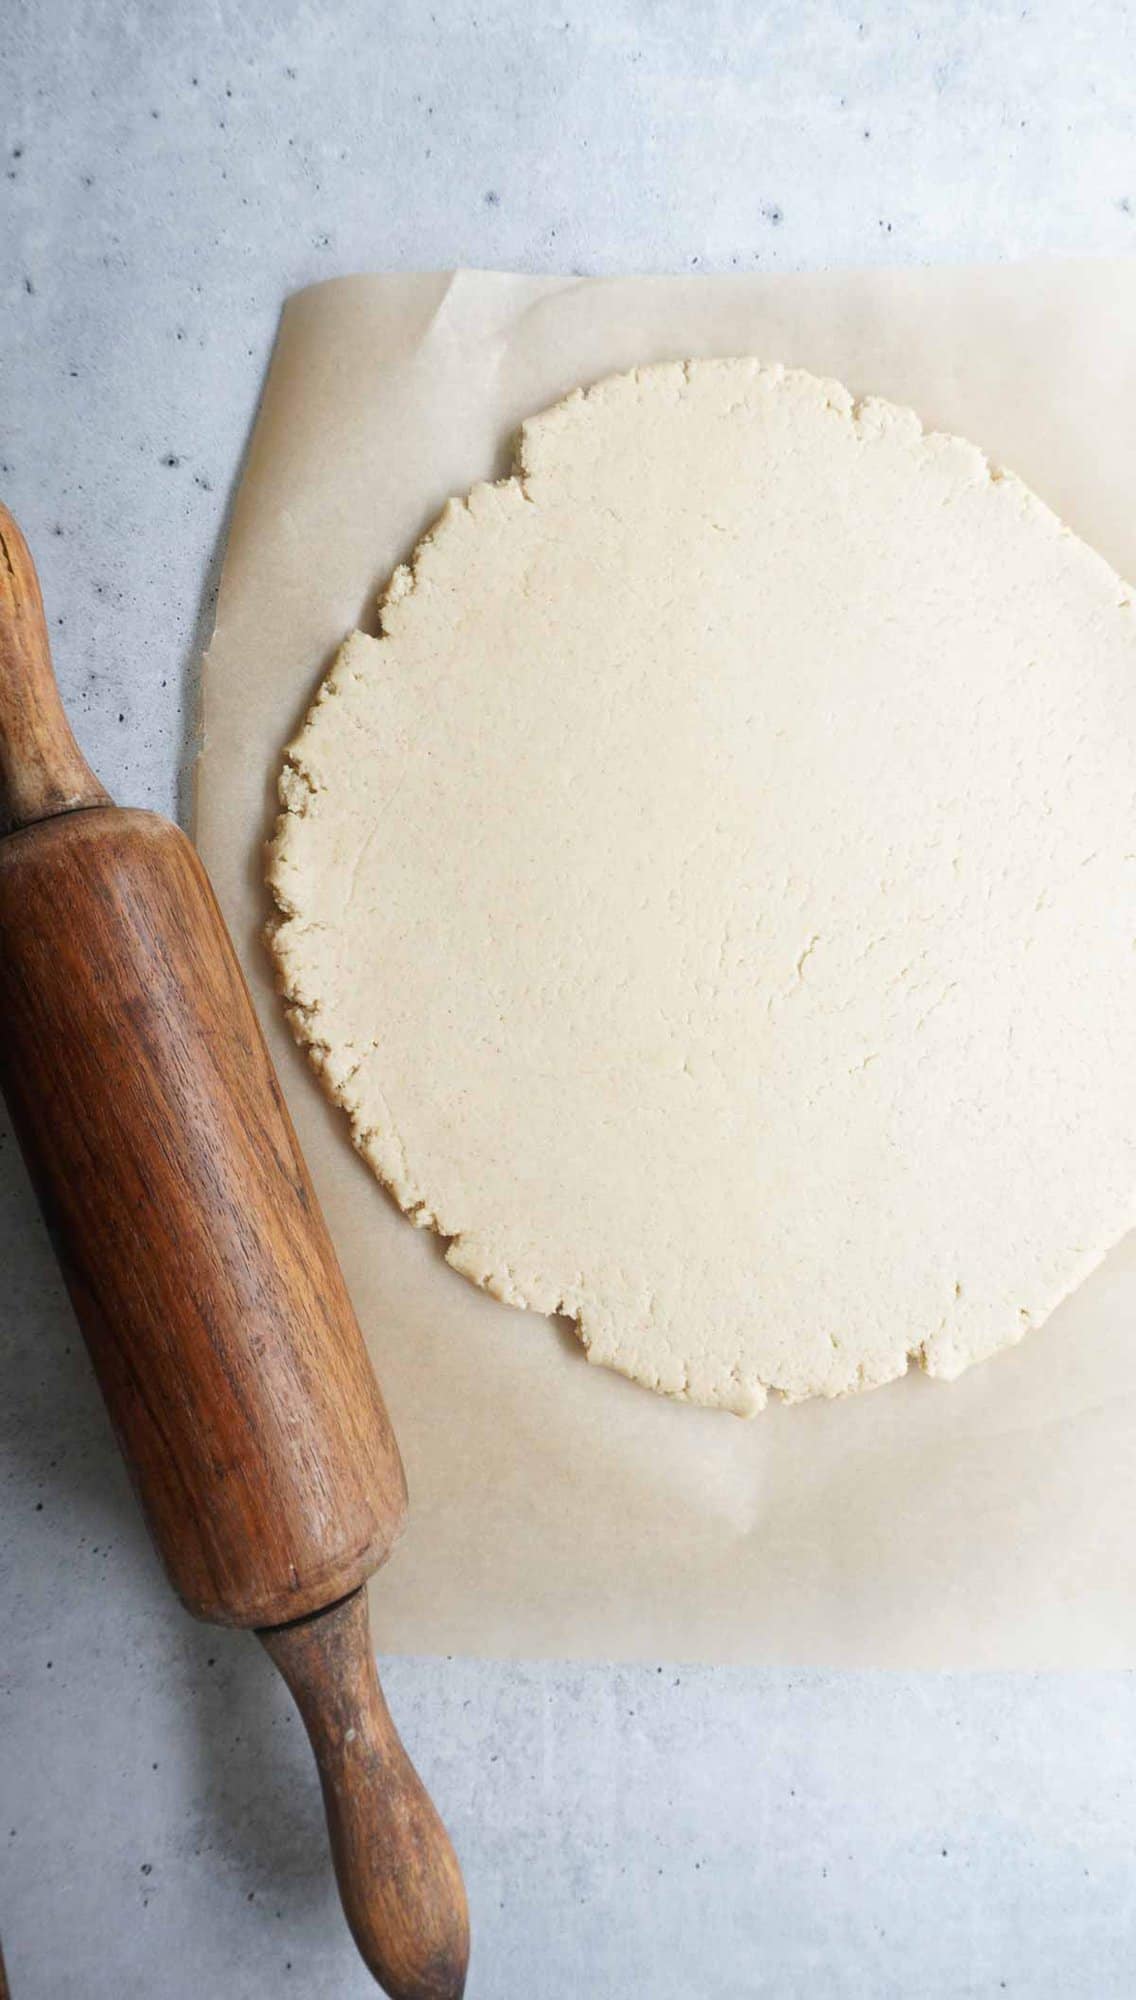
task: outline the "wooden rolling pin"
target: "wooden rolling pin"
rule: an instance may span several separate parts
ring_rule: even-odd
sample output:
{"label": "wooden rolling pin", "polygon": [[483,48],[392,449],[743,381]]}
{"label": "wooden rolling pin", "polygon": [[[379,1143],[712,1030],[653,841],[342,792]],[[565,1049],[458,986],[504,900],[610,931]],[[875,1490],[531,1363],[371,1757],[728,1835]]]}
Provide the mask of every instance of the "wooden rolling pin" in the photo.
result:
{"label": "wooden rolling pin", "polygon": [[403,1524],[407,1498],[400,1456],[324,1222],[223,920],[195,849],[170,822],[113,805],[77,750],[54,683],[39,587],[29,552],[11,516],[0,506],[0,1081],[116,1431],[170,1582],[195,1617],[255,1630],[292,1690],[316,1753],[343,1907],[364,1960],[394,2000],[457,2000],[464,1988],[469,1929],[461,1875],[446,1833],[398,1738],[378,1685],[368,1626],[364,1581],[385,1559]]}

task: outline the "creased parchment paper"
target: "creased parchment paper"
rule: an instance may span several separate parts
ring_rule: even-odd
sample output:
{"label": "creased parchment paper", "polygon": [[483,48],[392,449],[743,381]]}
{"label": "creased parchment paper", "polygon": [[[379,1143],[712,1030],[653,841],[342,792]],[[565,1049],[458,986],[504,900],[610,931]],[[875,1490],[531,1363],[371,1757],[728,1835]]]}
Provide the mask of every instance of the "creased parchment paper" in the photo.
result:
{"label": "creased parchment paper", "polygon": [[772,1408],[753,1422],[669,1403],[587,1363],[567,1330],[496,1304],[445,1267],[437,1241],[399,1216],[350,1147],[345,1119],[328,1105],[286,1028],[259,933],[267,912],[261,849],[275,810],[275,771],[337,642],[355,624],[374,630],[374,594],[451,493],[508,470],[510,435],[523,417],[579,384],[644,361],[749,353],[802,366],[915,408],[929,425],[962,433],[1016,471],[1128,578],[1136,582],[1136,263],[1052,264],[716,279],[561,280],[478,273],[339,279],[288,302],[234,513],[206,677],[195,834],[231,924],[399,1434],[412,1490],[411,1526],[375,1587],[375,1639],[381,1650],[853,1666],[1133,1666],[1136,1645],[1136,1236],[1023,1345],[948,1386],[918,1376],[849,1402]]}

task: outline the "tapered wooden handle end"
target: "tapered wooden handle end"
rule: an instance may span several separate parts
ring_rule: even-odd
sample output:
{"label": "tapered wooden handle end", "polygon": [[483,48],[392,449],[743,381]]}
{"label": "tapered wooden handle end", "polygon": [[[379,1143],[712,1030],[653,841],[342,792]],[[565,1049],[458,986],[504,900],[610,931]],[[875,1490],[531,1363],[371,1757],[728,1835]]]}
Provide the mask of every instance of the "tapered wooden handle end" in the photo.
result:
{"label": "tapered wooden handle end", "polygon": [[42,599],[35,567],[21,531],[9,511],[0,502],[0,835],[72,809],[112,803],[80,752],[66,718],[54,678]]}
{"label": "tapered wooden handle end", "polygon": [[311,1741],[319,1771],[338,1883],[345,1914],[363,1959],[392,2000],[459,2000],[464,1991],[469,1951],[468,1911],[462,1876],[446,1831],[399,1739],[379,1685],[370,1638],[365,1588],[330,1609],[285,1626],[261,1630],[258,1635],[292,1691]]}

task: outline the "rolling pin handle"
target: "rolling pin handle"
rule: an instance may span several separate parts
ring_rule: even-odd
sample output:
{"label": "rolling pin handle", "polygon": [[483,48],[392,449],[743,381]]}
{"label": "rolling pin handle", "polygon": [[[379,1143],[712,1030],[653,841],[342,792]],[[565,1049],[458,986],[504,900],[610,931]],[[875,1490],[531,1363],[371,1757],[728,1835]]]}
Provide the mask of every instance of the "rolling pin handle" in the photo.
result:
{"label": "rolling pin handle", "polygon": [[344,1911],[362,1958],[392,2000],[459,2000],[464,1991],[469,1949],[468,1911],[461,1873],[447,1833],[398,1736],[380,1688],[371,1643],[365,1586],[329,1608],[282,1626],[259,1629],[258,1636],[293,1694],[315,1754],[324,1798],[334,1864]]}
{"label": "rolling pin handle", "polygon": [[86,807],[109,805],[112,801],[83,758],[67,721],[54,676],[42,599],[36,571],[22,533],[8,510],[0,503],[0,835],[59,814]]}

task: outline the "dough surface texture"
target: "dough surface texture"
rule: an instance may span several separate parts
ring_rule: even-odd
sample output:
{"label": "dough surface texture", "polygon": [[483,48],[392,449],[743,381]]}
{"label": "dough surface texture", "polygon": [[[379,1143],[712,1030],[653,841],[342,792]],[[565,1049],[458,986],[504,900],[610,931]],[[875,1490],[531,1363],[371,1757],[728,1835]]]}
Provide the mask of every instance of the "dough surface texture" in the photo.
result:
{"label": "dough surface texture", "polygon": [[912,413],[802,373],[742,360],[648,367],[575,394],[523,426],[513,477],[452,502],[386,591],[378,640],[356,632],[344,643],[285,762],[268,876],[279,913],[269,933],[291,1021],[371,1166],[412,1220],[440,1231],[455,1269],[509,1303],[572,1316],[590,1357],[664,1393],[751,1414],[774,1392],[790,1400],[866,1389],[903,1374],[911,1357],[948,1379],[1042,1321],[1136,1220],[1136,622],[1127,585],[1021,483],[962,440],[923,431]]}

